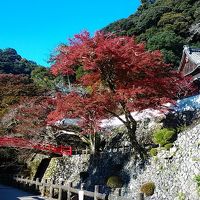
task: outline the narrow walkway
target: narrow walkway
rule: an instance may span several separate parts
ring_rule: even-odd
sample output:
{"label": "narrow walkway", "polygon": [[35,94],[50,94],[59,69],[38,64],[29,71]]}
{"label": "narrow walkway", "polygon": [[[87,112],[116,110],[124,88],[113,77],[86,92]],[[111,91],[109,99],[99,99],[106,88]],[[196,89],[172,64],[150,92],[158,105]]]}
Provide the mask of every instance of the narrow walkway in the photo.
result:
{"label": "narrow walkway", "polygon": [[46,199],[39,196],[34,196],[34,195],[32,196],[31,194],[18,189],[14,188],[8,186],[0,185],[0,200],[44,200]]}

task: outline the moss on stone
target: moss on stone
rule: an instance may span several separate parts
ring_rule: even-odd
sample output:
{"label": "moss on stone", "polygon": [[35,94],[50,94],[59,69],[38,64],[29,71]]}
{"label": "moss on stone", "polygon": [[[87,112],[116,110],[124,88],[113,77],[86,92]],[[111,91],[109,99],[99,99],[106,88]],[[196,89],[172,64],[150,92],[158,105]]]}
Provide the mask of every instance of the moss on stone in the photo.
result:
{"label": "moss on stone", "polygon": [[29,176],[31,179],[34,178],[37,172],[39,166],[43,159],[47,157],[47,156],[40,154],[36,154],[38,155],[34,156],[34,159],[27,161],[27,167],[29,171]]}
{"label": "moss on stone", "polygon": [[179,192],[178,195],[178,200],[185,200],[186,198],[185,194],[183,192]]}
{"label": "moss on stone", "polygon": [[157,148],[152,148],[149,153],[151,153],[149,154],[153,157],[156,156],[158,152]]}
{"label": "moss on stone", "polygon": [[107,181],[106,185],[111,188],[118,188],[122,187],[123,184],[121,178],[118,176],[110,176],[107,180]]}
{"label": "moss on stone", "polygon": [[55,173],[57,170],[58,158],[52,158],[46,171],[44,175],[44,178],[47,179],[52,178]]}
{"label": "moss on stone", "polygon": [[140,191],[146,195],[146,196],[150,196],[154,194],[155,186],[156,185],[152,182],[148,182],[146,183],[145,183],[141,186]]}
{"label": "moss on stone", "polygon": [[167,143],[169,144],[165,144],[164,147],[166,150],[171,150],[169,149],[173,147],[173,143]]}

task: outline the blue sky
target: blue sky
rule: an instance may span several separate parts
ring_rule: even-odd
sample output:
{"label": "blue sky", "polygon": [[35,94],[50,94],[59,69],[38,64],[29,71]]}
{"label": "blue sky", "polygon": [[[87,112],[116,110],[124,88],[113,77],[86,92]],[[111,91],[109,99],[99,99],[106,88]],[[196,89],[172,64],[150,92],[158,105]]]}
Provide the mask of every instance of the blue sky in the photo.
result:
{"label": "blue sky", "polygon": [[92,33],[104,27],[110,23],[122,18],[125,18],[134,13],[140,4],[140,0],[101,0],[99,1],[91,0],[20,0],[0,0],[0,49],[10,47],[15,48],[22,57],[35,61],[39,64],[44,66],[48,66],[47,62],[51,52],[61,43],[66,43],[68,38],[83,30],[87,30]]}

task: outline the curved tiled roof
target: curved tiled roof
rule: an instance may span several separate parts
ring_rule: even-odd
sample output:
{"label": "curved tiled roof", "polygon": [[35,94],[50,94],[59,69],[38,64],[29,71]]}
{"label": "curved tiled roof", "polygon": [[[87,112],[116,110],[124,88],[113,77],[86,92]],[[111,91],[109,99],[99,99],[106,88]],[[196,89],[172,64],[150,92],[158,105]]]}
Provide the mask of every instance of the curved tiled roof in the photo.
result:
{"label": "curved tiled roof", "polygon": [[200,65],[200,49],[196,49],[192,48],[184,47],[185,51],[186,54],[191,61],[198,65]]}
{"label": "curved tiled roof", "polygon": [[181,61],[179,68],[179,71],[182,72],[185,64],[185,60],[187,59],[196,66],[190,69],[192,70],[188,72],[184,75],[188,75],[195,71],[198,68],[200,68],[200,49],[196,48],[191,48],[188,46],[184,46],[183,53]]}

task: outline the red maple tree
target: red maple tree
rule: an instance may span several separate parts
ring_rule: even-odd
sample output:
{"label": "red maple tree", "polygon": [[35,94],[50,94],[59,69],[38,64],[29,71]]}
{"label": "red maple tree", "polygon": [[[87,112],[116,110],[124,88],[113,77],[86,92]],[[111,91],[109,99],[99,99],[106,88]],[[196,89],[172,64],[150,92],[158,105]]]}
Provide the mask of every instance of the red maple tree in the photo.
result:
{"label": "red maple tree", "polygon": [[[174,71],[170,65],[164,63],[162,55],[159,51],[146,51],[144,44],[137,44],[134,38],[125,36],[116,36],[112,34],[105,34],[101,32],[97,32],[92,38],[87,31],[77,35],[69,41],[69,45],[61,45],[58,49],[58,54],[51,59],[53,63],[51,70],[54,75],[62,74],[65,75],[75,75],[78,67],[81,67],[83,72],[81,77],[80,75],[75,84],[85,88],[85,94],[80,94],[73,92],[67,95],[59,95],[56,104],[56,110],[51,113],[48,118],[49,123],[65,117],[70,118],[80,118],[80,125],[85,133],[94,134],[99,130],[99,123],[104,118],[112,116],[117,117],[124,125],[127,129],[127,133],[134,148],[142,157],[144,150],[138,142],[136,138],[136,127],[137,123],[130,113],[133,111],[139,111],[146,108],[154,108],[161,109],[164,103],[168,102],[172,102],[185,93],[188,89],[192,88],[191,83],[187,80],[183,79],[181,75]],[[125,120],[119,116],[125,114]]]}

